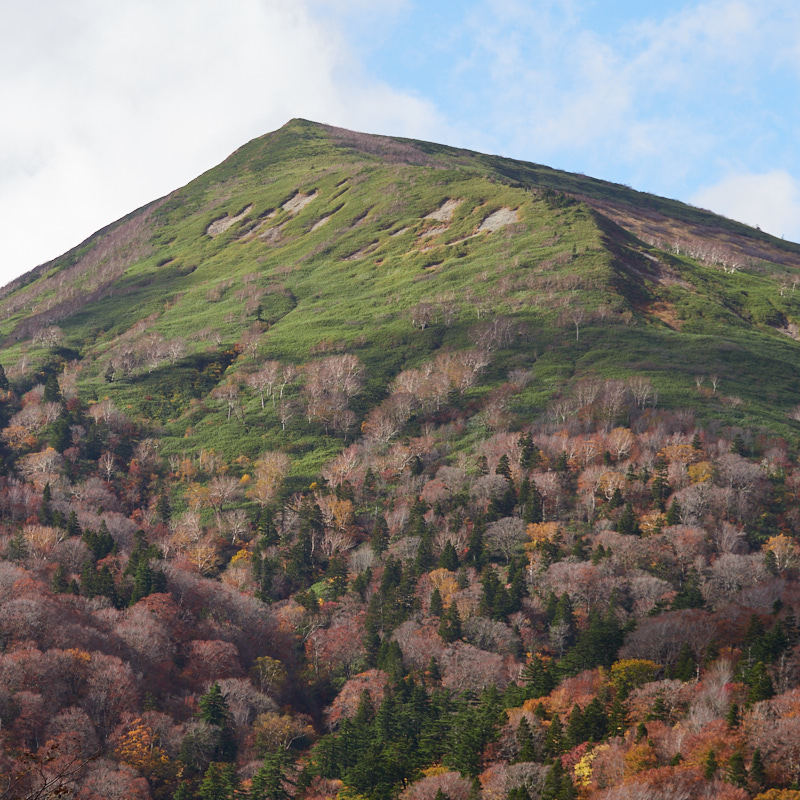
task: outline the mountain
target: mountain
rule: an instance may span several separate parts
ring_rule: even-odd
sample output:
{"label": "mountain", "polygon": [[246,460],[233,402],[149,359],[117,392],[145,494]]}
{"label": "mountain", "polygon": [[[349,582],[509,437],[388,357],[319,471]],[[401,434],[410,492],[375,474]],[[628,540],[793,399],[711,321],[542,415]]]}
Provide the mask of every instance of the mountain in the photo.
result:
{"label": "mountain", "polygon": [[[528,384],[510,400],[515,413],[536,419],[584,378],[646,376],[664,407],[691,406],[702,420],[762,426],[787,434],[797,428],[789,417],[797,399],[800,247],[703,211],[612,184],[535,165],[422,142],[361,134],[295,119],[277,131],[250,142],[192,183],[112,224],[60,258],[39,267],[3,288],[0,303],[3,361],[10,375],[48,367],[50,338],[58,339],[60,358],[80,363],[79,384],[98,398],[106,396],[127,412],[160,421],[166,451],[213,447],[229,453],[233,443],[208,396],[223,374],[238,374],[251,356],[299,365],[323,353],[355,353],[364,365],[365,386],[352,406],[360,422],[400,370],[419,365],[434,352],[477,344],[487,320],[502,319],[514,329],[471,394],[477,404],[513,370],[530,370]],[[289,424],[289,437],[312,473],[331,450],[295,433]],[[250,439],[251,451],[286,441],[268,412],[268,424]],[[250,398],[244,416],[256,410]]]}
{"label": "mountain", "polygon": [[795,797],[800,774],[800,397],[800,247],[691,206],[547,167],[424,142],[368,135],[295,119],[245,146],[186,186],[134,212],[0,290],[0,800],[57,796],[82,800],[392,800],[484,800]]}

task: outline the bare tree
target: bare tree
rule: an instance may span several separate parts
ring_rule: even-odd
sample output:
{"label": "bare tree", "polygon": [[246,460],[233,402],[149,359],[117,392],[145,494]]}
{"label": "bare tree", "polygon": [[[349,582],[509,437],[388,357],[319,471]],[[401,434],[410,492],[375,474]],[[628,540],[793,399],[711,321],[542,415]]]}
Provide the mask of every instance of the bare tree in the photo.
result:
{"label": "bare tree", "polygon": [[506,561],[510,561],[511,556],[515,551],[526,539],[525,523],[519,518],[513,517],[507,517],[489,524],[486,533],[486,540],[492,549],[502,554]]}
{"label": "bare tree", "polygon": [[98,460],[98,464],[101,470],[105,473],[106,481],[110,481],[113,476],[115,465],[115,460],[114,455],[110,452],[107,451],[102,454]]}
{"label": "bare tree", "polygon": [[283,396],[286,386],[296,380],[298,373],[297,368],[290,364],[284,366],[281,371],[279,394],[279,399],[283,400]]}
{"label": "bare tree", "polygon": [[274,388],[279,383],[281,375],[281,366],[279,362],[275,361],[268,361],[258,370],[247,377],[246,382],[250,387],[259,392],[261,407],[262,411],[265,407],[265,395],[272,398],[273,405],[275,401]]}
{"label": "bare tree", "polygon": [[171,363],[174,363],[185,354],[186,350],[185,342],[181,339],[177,338],[167,342],[166,347],[166,351]]}
{"label": "bare tree", "polygon": [[355,416],[347,407],[348,400],[360,390],[362,367],[357,357],[350,355],[332,356],[306,365],[306,415],[309,422],[318,418],[323,424],[327,433],[330,427],[340,431],[346,431],[355,422]]}
{"label": "bare tree", "polygon": [[285,431],[287,425],[295,415],[295,405],[287,400],[281,400],[278,405],[278,418],[281,423],[282,431]]}
{"label": "bare tree", "polygon": [[580,326],[584,321],[586,317],[586,311],[584,308],[576,306],[571,309],[569,313],[569,317],[572,323],[575,327],[575,334],[576,342],[579,341]]}
{"label": "bare tree", "polygon": [[262,507],[267,506],[275,499],[282,483],[288,473],[290,466],[290,459],[285,453],[278,451],[270,451],[262,454],[255,464],[254,480],[249,493]]}
{"label": "bare tree", "polygon": [[223,523],[223,527],[232,544],[235,545],[244,540],[249,539],[250,527],[248,517],[244,509],[235,509],[225,513],[222,519]]}
{"label": "bare tree", "polygon": [[208,488],[208,500],[209,504],[216,514],[219,525],[221,511],[225,505],[231,502],[238,497],[240,493],[239,482],[234,478],[230,476],[217,476],[210,481]]}
{"label": "bare tree", "polygon": [[635,404],[639,408],[644,408],[647,404],[649,400],[654,394],[652,383],[648,378],[641,376],[634,376],[628,380],[628,387],[634,399]]}
{"label": "bare tree", "polygon": [[239,385],[233,381],[228,381],[216,387],[212,392],[212,396],[225,404],[227,412],[227,420],[230,421],[232,415],[235,414],[239,417],[241,417]]}
{"label": "bare tree", "polygon": [[410,314],[413,327],[423,330],[430,325],[434,321],[436,312],[435,306],[430,303],[420,302],[411,309]]}

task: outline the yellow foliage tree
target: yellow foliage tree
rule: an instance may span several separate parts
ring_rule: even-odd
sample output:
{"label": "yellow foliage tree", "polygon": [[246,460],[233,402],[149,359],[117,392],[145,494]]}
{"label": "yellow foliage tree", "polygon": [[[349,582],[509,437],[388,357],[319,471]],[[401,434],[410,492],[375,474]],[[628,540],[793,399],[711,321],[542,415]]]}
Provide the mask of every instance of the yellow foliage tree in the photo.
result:
{"label": "yellow foliage tree", "polygon": [[652,745],[646,741],[636,744],[624,754],[624,770],[625,778],[643,771],[654,768],[658,766],[658,760]]}
{"label": "yellow foliage tree", "polygon": [[526,532],[532,545],[536,546],[543,543],[555,541],[560,531],[559,523],[555,522],[543,522],[541,523],[531,523],[527,525]]}
{"label": "yellow foliage tree", "polygon": [[592,777],[592,764],[595,758],[603,751],[608,749],[608,745],[603,744],[585,753],[583,757],[576,763],[574,768],[575,782],[581,787],[585,788],[590,786]]}
{"label": "yellow foliage tree", "polygon": [[452,572],[444,568],[439,568],[429,572],[429,578],[433,586],[438,589],[444,606],[448,608],[452,600],[453,596],[458,590],[458,585],[456,577]]}
{"label": "yellow foliage tree", "polygon": [[709,481],[713,476],[713,468],[710,462],[706,461],[701,461],[694,464],[690,464],[687,468],[687,472],[692,483],[700,483]]}
{"label": "yellow foliage tree", "polygon": [[251,667],[250,674],[252,679],[262,693],[279,692],[283,687],[287,679],[287,673],[285,668],[282,663],[278,660],[269,656],[263,656],[256,659],[255,664]]}
{"label": "yellow foliage tree", "polygon": [[305,738],[312,739],[314,730],[304,717],[297,717],[269,711],[258,715],[253,725],[253,730],[257,752],[261,755],[282,750],[288,750],[296,740]]}
{"label": "yellow foliage tree", "polygon": [[334,496],[322,496],[317,499],[326,526],[338,530],[345,530],[352,523],[354,515],[354,507],[352,502],[348,499],[339,499]]}
{"label": "yellow foliage tree", "polygon": [[614,663],[610,670],[609,681],[621,698],[626,697],[635,688],[653,680],[661,666],[650,660],[644,659],[623,659]]}
{"label": "yellow foliage tree", "polygon": [[643,514],[639,520],[639,525],[643,536],[648,536],[654,534],[665,525],[665,519],[664,515],[657,511],[652,511]]}
{"label": "yellow foliage tree", "polygon": [[264,452],[255,463],[255,469],[249,490],[250,496],[263,507],[269,505],[276,497],[282,483],[290,468],[290,460],[286,454],[275,451]]}
{"label": "yellow foliage tree", "polygon": [[185,495],[188,507],[193,511],[198,511],[208,505],[209,501],[209,493],[208,488],[198,483],[192,483],[187,488]]}
{"label": "yellow foliage tree", "polygon": [[600,493],[606,500],[610,500],[614,495],[617,488],[621,491],[624,489],[626,480],[624,475],[619,472],[609,470],[602,473],[598,478],[595,487],[595,491]]}
{"label": "yellow foliage tree", "polygon": [[231,559],[230,564],[232,565],[242,560],[250,561],[252,555],[249,550],[243,549],[239,549],[234,555]]}
{"label": "yellow foliage tree", "polygon": [[446,774],[451,771],[450,768],[444,766],[440,764],[436,764],[425,768],[422,771],[422,775],[426,777],[437,776],[437,775]]}
{"label": "yellow foliage tree", "polygon": [[217,549],[210,543],[199,542],[188,549],[186,555],[190,563],[196,568],[199,573],[206,576],[213,575],[220,565],[220,558]]}
{"label": "yellow foliage tree", "polygon": [[674,462],[688,464],[695,460],[697,456],[697,451],[695,451],[691,444],[687,443],[667,445],[662,452],[663,457],[670,463]]}
{"label": "yellow foliage tree", "polygon": [[794,540],[784,534],[780,534],[770,537],[765,545],[765,549],[773,554],[775,558],[775,563],[778,570],[782,571],[794,566],[798,563],[798,547]]}
{"label": "yellow foliage tree", "polygon": [[115,751],[119,760],[133,767],[149,778],[154,776],[165,777],[169,771],[170,759],[162,747],[158,743],[156,735],[150,727],[143,723],[142,718],[136,718],[131,724],[130,728],[121,737]]}
{"label": "yellow foliage tree", "polygon": [[187,482],[193,480],[197,473],[197,469],[192,459],[185,456],[179,463],[177,471],[178,479],[183,482]]}

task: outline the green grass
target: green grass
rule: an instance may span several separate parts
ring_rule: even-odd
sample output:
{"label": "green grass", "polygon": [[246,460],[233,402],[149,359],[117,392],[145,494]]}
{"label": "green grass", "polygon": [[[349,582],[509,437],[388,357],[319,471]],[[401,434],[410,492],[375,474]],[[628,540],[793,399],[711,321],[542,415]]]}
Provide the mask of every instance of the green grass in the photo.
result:
{"label": "green grass", "polygon": [[[510,400],[516,425],[541,417],[554,396],[568,394],[573,383],[585,377],[621,378],[644,373],[654,382],[662,408],[691,407],[701,420],[765,428],[795,438],[799,427],[787,415],[799,399],[800,345],[776,329],[800,320],[800,292],[780,288],[790,269],[783,260],[800,252],[796,246],[675,202],[543,167],[422,143],[413,144],[427,163],[417,164],[365,152],[331,137],[324,127],[296,120],[282,129],[243,146],[226,161],[168,197],[152,214],[148,232],[152,252],[129,265],[108,294],[60,320],[65,346],[76,349],[82,360],[80,390],[88,397],[109,397],[131,416],[157,424],[165,454],[214,448],[230,459],[280,447],[292,453],[296,475],[311,476],[345,444],[297,415],[283,432],[271,407],[263,414],[256,397],[245,398],[245,423],[225,420],[225,410],[208,396],[218,381],[255,366],[244,354],[228,365],[224,355],[257,320],[253,297],[258,291],[265,328],[259,340],[259,358],[302,364],[322,352],[355,352],[365,365],[365,388],[352,404],[360,419],[385,396],[388,384],[400,370],[421,365],[439,350],[471,347],[475,326],[498,314],[510,317],[524,331],[512,346],[497,352],[466,407],[474,408],[515,369],[531,369],[531,383]],[[672,223],[717,228],[774,248],[775,263],[761,261],[733,274],[646,245],[586,205],[559,192],[668,215]],[[187,342],[187,355],[176,362],[107,382],[102,377],[124,338],[144,319],[148,331]],[[114,225],[19,284],[4,302],[43,286],[39,301],[54,295],[47,278],[72,265],[116,230]],[[411,309],[420,302],[455,304],[452,323],[419,330],[411,325]],[[9,368],[25,355],[34,368],[52,359],[48,349],[7,338],[0,359]],[[518,222],[497,232],[472,236],[483,219],[504,205],[518,210]],[[424,239],[419,235],[441,224],[423,218],[451,197],[461,201],[445,231]],[[210,222],[248,209],[246,215],[218,237],[205,234]],[[577,304],[588,312],[578,342],[564,311]],[[281,208],[297,191],[318,195],[296,215]],[[720,375],[717,395],[697,392],[695,375]],[[5,316],[0,333],[8,337],[30,311],[23,308]],[[477,419],[466,428],[465,444],[483,429]],[[670,328],[652,310],[664,307],[673,315]],[[268,227],[281,230],[275,242],[258,238]]]}

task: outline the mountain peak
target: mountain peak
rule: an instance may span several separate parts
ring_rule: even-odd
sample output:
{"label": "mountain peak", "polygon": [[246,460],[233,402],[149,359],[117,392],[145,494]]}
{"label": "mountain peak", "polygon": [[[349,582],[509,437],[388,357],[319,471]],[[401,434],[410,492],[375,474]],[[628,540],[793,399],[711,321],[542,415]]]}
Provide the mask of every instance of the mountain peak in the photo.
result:
{"label": "mountain peak", "polygon": [[[605,340],[631,330],[659,354],[621,357],[623,371],[651,358],[656,374],[676,369],[686,384],[706,368],[709,350],[748,331],[748,353],[771,347],[782,364],[795,327],[795,274],[800,265],[800,247],[698,209],[614,184],[537,165],[421,141],[362,133],[298,118],[236,150],[228,159],[183,187],[114,223],[65,255],[34,270],[2,290],[0,332],[12,374],[43,364],[48,356],[39,343],[44,329],[57,326],[65,349],[81,355],[90,385],[104,374],[140,374],[142,357],[121,355],[128,343],[155,332],[166,341],[179,336],[197,358],[254,335],[273,359],[308,358],[319,352],[360,350],[365,357],[382,361],[394,349],[395,367],[381,367],[387,381],[400,364],[411,363],[426,350],[464,345],[487,313],[522,329],[552,331],[533,348],[554,348],[571,315],[588,320],[577,342],[595,342],[574,377],[601,368]],[[665,363],[661,347],[679,335],[685,343],[683,364]],[[452,320],[433,339],[425,315]],[[741,386],[741,395],[765,412],[754,386]],[[95,388],[117,394],[127,383],[115,381]]]}

